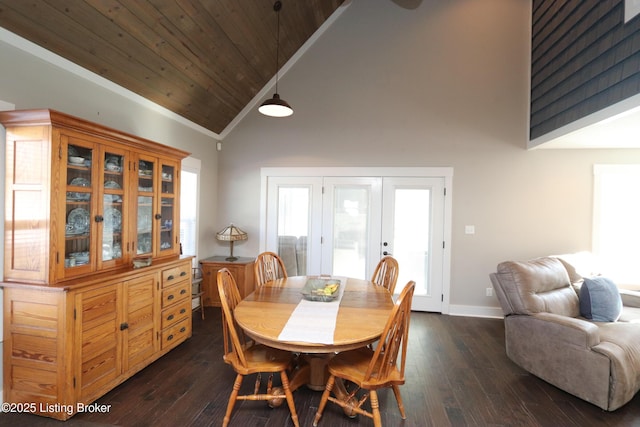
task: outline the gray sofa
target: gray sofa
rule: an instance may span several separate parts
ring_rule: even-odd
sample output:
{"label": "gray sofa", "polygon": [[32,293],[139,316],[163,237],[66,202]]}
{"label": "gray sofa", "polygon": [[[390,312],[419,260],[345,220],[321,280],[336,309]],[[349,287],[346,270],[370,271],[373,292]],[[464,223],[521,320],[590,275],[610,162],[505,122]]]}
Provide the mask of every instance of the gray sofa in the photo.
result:
{"label": "gray sofa", "polygon": [[530,373],[567,392],[608,411],[616,410],[632,399],[640,387],[640,307],[640,293],[621,289],[623,308],[619,320],[614,322],[594,322],[581,317],[579,293],[582,277],[566,259],[555,257],[545,257],[527,261],[509,261],[498,264],[496,272],[489,275],[504,314],[506,353],[511,360]]}

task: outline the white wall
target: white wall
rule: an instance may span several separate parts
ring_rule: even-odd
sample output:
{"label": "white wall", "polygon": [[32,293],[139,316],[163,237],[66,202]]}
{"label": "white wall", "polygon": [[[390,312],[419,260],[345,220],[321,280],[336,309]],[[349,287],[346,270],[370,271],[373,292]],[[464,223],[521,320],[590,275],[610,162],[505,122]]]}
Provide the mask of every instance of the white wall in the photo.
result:
{"label": "white wall", "polygon": [[[485,296],[485,289],[491,286],[488,276],[500,261],[591,249],[592,164],[596,163],[640,163],[640,150],[527,150],[531,2],[507,0],[425,0],[414,10],[403,9],[390,0],[354,0],[345,12],[279,81],[279,94],[293,106],[295,114],[287,119],[266,118],[253,110],[225,139],[219,166],[219,227],[232,220],[249,233],[249,240],[234,247],[236,255],[256,255],[258,244],[259,215],[260,167],[294,166],[449,166],[454,168],[451,294],[451,310],[455,313],[472,313],[497,307],[497,299]],[[475,225],[476,235],[464,235],[464,225]]]}

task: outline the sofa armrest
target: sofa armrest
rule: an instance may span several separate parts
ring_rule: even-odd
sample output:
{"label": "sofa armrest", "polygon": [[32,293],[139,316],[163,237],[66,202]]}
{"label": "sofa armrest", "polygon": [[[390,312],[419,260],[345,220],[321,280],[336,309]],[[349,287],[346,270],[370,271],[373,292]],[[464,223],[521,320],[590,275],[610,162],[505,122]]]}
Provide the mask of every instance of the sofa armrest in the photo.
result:
{"label": "sofa armrest", "polygon": [[582,319],[543,312],[530,316],[539,321],[545,322],[545,324],[540,326],[544,330],[547,335],[548,339],[565,342],[569,344],[581,347],[590,348],[600,343],[600,334],[598,326],[588,321]]}
{"label": "sofa armrest", "polygon": [[622,299],[623,306],[634,307],[640,307],[640,291],[631,290],[625,289],[619,289],[620,294]]}
{"label": "sofa armrest", "polygon": [[607,356],[593,350],[600,347],[601,330],[597,325],[583,319],[547,313],[541,313],[533,315],[513,315],[505,318],[505,333],[507,356],[525,370],[562,389],[602,408],[608,410],[609,404],[611,374],[610,370],[611,362]]}

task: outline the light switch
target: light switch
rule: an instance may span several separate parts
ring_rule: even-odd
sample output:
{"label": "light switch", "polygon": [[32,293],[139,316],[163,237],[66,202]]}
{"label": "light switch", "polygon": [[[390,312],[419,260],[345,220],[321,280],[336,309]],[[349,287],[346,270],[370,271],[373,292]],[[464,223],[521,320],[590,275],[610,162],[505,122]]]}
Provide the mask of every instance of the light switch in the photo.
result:
{"label": "light switch", "polygon": [[466,225],[465,228],[465,234],[471,235],[475,234],[475,226],[473,225]]}

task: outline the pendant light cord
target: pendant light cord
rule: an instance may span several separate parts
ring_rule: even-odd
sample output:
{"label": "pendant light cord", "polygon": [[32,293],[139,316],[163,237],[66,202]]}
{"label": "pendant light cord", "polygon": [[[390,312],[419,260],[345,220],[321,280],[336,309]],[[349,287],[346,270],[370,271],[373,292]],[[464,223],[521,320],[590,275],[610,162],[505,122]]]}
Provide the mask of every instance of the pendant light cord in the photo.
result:
{"label": "pendant light cord", "polygon": [[279,49],[280,27],[280,10],[282,6],[281,1],[276,1],[274,5],[274,9],[277,14],[277,31],[276,42],[277,40],[276,49],[276,78],[275,93],[278,93],[279,66]]}

